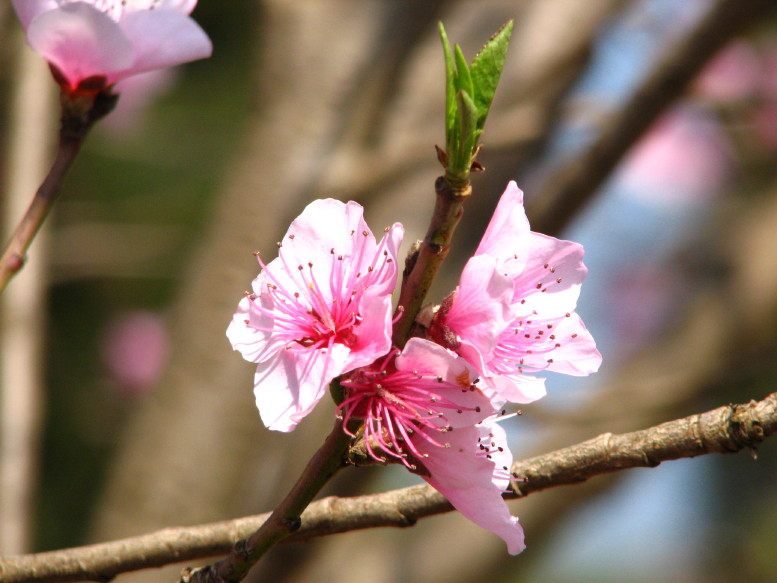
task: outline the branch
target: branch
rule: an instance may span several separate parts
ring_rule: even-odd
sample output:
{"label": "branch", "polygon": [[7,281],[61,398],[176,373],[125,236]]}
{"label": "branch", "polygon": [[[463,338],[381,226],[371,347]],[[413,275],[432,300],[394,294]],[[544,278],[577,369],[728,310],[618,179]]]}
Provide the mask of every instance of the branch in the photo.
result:
{"label": "branch", "polygon": [[314,455],[291,490],[266,520],[262,521],[256,531],[248,537],[235,542],[228,556],[215,564],[192,570],[187,568],[181,576],[181,583],[236,583],[242,580],[254,564],[260,560],[269,549],[291,535],[301,527],[303,512],[325,484],[343,465],[344,456],[351,440],[350,435],[344,431],[343,424],[339,419],[322,446]]}
{"label": "branch", "polygon": [[[777,433],[777,392],[758,402],[726,406],[643,430],[622,434],[604,434],[594,439],[547,454],[514,463],[512,470],[515,476],[526,480],[514,484],[515,491],[506,496],[510,498],[522,497],[551,487],[579,483],[595,476],[635,467],[653,467],[665,461],[714,453],[734,453],[746,448],[752,451],[766,438]],[[250,535],[267,520],[270,513],[256,516],[193,527],[171,528],[137,537],[71,549],[0,559],[0,579],[5,583],[35,583],[91,580],[108,581],[120,573],[198,559],[228,552],[236,541]],[[428,484],[378,494],[346,498],[329,497],[311,504],[303,514],[301,527],[284,542],[299,543],[320,536],[379,526],[405,527],[414,525],[419,519],[452,510],[451,505]]]}
{"label": "branch", "polygon": [[552,179],[527,204],[533,230],[551,234],[559,233],[593,195],[629,149],[671,103],[681,96],[690,82],[695,78],[712,56],[732,38],[758,22],[774,10],[775,4],[770,0],[716,0],[708,12],[691,31],[677,43],[666,50],[651,72],[611,116],[610,120],[593,142],[552,175]]}
{"label": "branch", "polygon": [[446,173],[445,177],[438,177],[435,183],[436,199],[435,207],[427,234],[410,260],[403,277],[397,311],[397,320],[393,328],[393,344],[402,348],[409,337],[417,316],[434,279],[450,249],[453,234],[463,215],[463,204],[472,192],[469,176],[456,184]]}
{"label": "branch", "polygon": [[26,253],[35,235],[39,230],[58,197],[61,184],[81,148],[82,140],[76,139],[60,139],[56,156],[49,173],[35,194],[25,214],[14,231],[6,248],[0,260],[0,294],[4,290],[10,281],[22,268],[26,260]]}

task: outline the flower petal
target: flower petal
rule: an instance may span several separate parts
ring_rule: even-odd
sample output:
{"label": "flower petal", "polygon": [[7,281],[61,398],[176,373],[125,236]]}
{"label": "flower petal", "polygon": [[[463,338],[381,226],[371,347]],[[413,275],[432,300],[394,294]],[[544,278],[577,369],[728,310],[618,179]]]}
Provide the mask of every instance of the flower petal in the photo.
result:
{"label": "flower petal", "polygon": [[[351,268],[354,272],[366,270],[374,256],[377,245],[373,235],[363,218],[363,207],[351,200],[347,204],[335,199],[322,199],[311,202],[291,224],[279,252],[280,256],[286,256],[288,263],[293,267],[300,263],[300,258],[312,263],[314,272],[323,282],[328,280],[333,254],[343,256],[345,261],[353,263]],[[288,238],[293,236],[293,245],[289,245]]]}
{"label": "flower petal", "polygon": [[532,353],[522,356],[523,363],[528,369],[533,368],[577,376],[585,376],[597,371],[601,365],[602,357],[595,345],[594,339],[585,327],[579,315],[573,313],[566,317],[560,318],[553,329],[555,339],[535,344]]}
{"label": "flower petal", "polygon": [[580,293],[580,287],[587,273],[587,269],[582,261],[584,253],[583,247],[576,243],[558,239],[537,233],[532,233],[523,252],[527,260],[521,273],[507,275],[514,279],[515,285],[513,300],[518,316],[534,314],[541,318],[559,317],[574,310]]}
{"label": "flower petal", "polygon": [[[421,439],[415,440],[417,448],[428,456],[422,462],[430,474],[425,480],[447,498],[459,512],[476,524],[494,533],[505,541],[511,554],[519,554],[525,547],[523,530],[516,517],[512,517],[501,495],[509,481],[509,467],[513,459],[506,445],[505,432],[497,425],[486,422],[481,425],[456,429],[448,434],[449,447],[442,448],[431,445]],[[479,444],[486,439],[491,458],[484,456]]]}
{"label": "flower petal", "polygon": [[[480,389],[472,385],[477,375],[476,371],[462,358],[438,344],[422,338],[412,337],[406,344],[402,352],[394,361],[398,371],[412,371],[438,378],[442,387],[441,395],[459,407],[455,414],[446,412],[445,416],[440,418],[439,427],[448,426],[455,428],[475,425],[495,412],[489,399]],[[456,387],[452,394],[447,394],[452,387]],[[430,409],[434,408],[435,404],[429,404]]]}
{"label": "flower petal", "polygon": [[392,343],[391,339],[392,329],[392,299],[390,295],[366,295],[359,304],[359,309],[363,319],[358,328],[356,345],[353,346],[345,365],[345,369],[349,370],[368,365],[390,350]]}
{"label": "flower petal", "polygon": [[453,304],[445,316],[445,324],[482,355],[483,360],[488,361],[500,335],[514,318],[510,308],[513,292],[513,282],[496,270],[497,260],[489,255],[476,255],[467,262],[463,271]]}
{"label": "flower petal", "polygon": [[126,12],[152,9],[155,10],[175,10],[185,14],[190,14],[196,5],[198,0],[125,0],[124,9]]}
{"label": "flower petal", "polygon": [[[507,260],[527,247],[527,241],[530,236],[530,229],[523,205],[523,194],[514,181],[510,181],[505,191],[502,195],[481,241],[474,255],[487,254],[503,260]],[[514,260],[518,262],[515,269],[521,269],[523,259],[520,255]]]}
{"label": "flower petal", "polygon": [[30,23],[34,18],[43,13],[57,8],[61,3],[56,0],[13,0],[13,4],[20,21],[25,30],[29,27]]}
{"label": "flower petal", "polygon": [[274,353],[283,348],[283,342],[273,342],[273,337],[271,333],[273,322],[270,317],[257,308],[256,302],[260,302],[265,308],[269,308],[270,300],[265,296],[260,296],[256,299],[244,298],[239,302],[237,310],[227,329],[227,336],[231,343],[233,348],[241,353],[244,359],[250,362],[258,363],[271,357]]}
{"label": "flower petal", "polygon": [[499,409],[507,402],[522,404],[528,404],[540,399],[547,394],[544,378],[520,374],[517,370],[513,373],[503,373],[490,376],[484,379],[487,387],[492,390],[488,393],[495,408]]}
{"label": "flower petal", "polygon": [[123,33],[134,45],[135,57],[130,67],[120,73],[120,78],[154,69],[173,66],[191,61],[209,57],[212,52],[212,42],[198,24],[184,13],[173,10],[154,9],[137,11],[126,14],[119,22]]}
{"label": "flower petal", "polygon": [[254,380],[256,404],[263,422],[271,430],[289,432],[310,412],[326,393],[330,380],[342,372],[343,363],[348,355],[348,348],[335,344],[330,351],[326,352],[320,350],[307,352],[304,358],[299,358],[294,350],[280,350],[276,357],[258,365]]}
{"label": "flower petal", "polygon": [[56,66],[73,87],[86,78],[99,75],[107,76],[109,85],[115,81],[115,73],[131,66],[134,58],[134,53],[132,44],[115,21],[89,4],[76,2],[40,14],[31,21],[27,29],[28,43],[49,62]]}

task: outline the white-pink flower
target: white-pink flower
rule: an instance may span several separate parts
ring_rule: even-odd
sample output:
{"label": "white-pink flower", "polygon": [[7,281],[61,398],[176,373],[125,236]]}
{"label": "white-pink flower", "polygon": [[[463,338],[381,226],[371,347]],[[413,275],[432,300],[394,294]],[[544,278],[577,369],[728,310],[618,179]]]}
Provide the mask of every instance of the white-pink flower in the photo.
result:
{"label": "white-pink flower", "polygon": [[76,92],[83,84],[93,91],[100,91],[129,76],[210,56],[212,45],[206,34],[189,16],[198,0],[13,0],[14,6],[27,35],[28,43],[49,62],[57,80],[65,91]]}
{"label": "white-pink flower", "polygon": [[[432,326],[431,335],[436,338],[446,335],[452,339],[446,345],[456,350],[472,364],[492,391],[495,405],[505,402],[529,403],[545,395],[544,379],[526,373],[551,371],[573,375],[587,375],[597,370],[602,360],[593,339],[574,310],[583,280],[587,271],[582,261],[584,249],[579,244],[561,240],[531,231],[523,206],[523,194],[512,180],[503,195],[475,254],[465,268],[458,287],[451,300],[441,308]],[[511,281],[512,293],[504,294],[504,280]],[[507,317],[494,315],[503,314],[507,303],[511,314]],[[484,322],[482,314],[488,312],[493,314],[488,322]],[[479,310],[472,308],[479,301],[484,303]]]}
{"label": "white-pink flower", "polygon": [[397,223],[388,229],[379,244],[363,219],[363,208],[356,203],[327,199],[314,201],[292,223],[279,248],[279,256],[267,265],[259,260],[262,270],[253,283],[253,292],[241,301],[226,334],[234,347],[245,359],[258,364],[254,382],[256,402],[265,425],[272,430],[291,431],[307,415],[324,395],[330,382],[344,373],[369,364],[391,350],[392,315],[391,296],[397,281],[396,255],[403,235],[403,227]]}
{"label": "white-pink flower", "polygon": [[397,350],[372,366],[355,371],[342,382],[346,396],[338,409],[346,428],[352,419],[363,420],[363,435],[368,455],[379,461],[393,460],[402,463],[439,491],[467,518],[504,539],[510,553],[517,554],[524,549],[524,535],[517,518],[511,515],[502,497],[509,483],[512,458],[502,429],[494,424],[492,402],[473,383],[476,373],[464,360],[436,343],[420,338],[411,338],[400,354]]}

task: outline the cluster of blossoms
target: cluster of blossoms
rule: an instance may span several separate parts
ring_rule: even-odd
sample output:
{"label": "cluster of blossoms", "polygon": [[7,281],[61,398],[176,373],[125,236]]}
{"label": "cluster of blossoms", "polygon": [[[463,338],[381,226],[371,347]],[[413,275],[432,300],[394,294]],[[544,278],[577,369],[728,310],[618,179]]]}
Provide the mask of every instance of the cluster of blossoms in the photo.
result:
{"label": "cluster of blossoms", "polygon": [[524,550],[524,532],[501,498],[509,483],[512,460],[503,429],[497,424],[500,410],[506,402],[528,403],[545,395],[544,379],[528,374],[547,370],[582,376],[597,371],[601,358],[592,339],[574,310],[585,270],[581,245],[531,232],[523,209],[522,192],[510,182],[475,254],[464,268],[458,288],[426,319],[423,336],[411,337],[403,348],[392,346],[392,295],[397,283],[397,252],[404,231],[400,223],[388,228],[379,243],[365,223],[361,206],[329,199],[313,201],[291,225],[279,248],[279,257],[266,264],[260,259],[261,272],[253,283],[253,291],[242,300],[227,331],[228,338],[245,359],[257,363],[254,395],[263,421],[271,430],[290,431],[313,409],[335,378],[344,390],[344,399],[336,408],[346,430],[359,420],[366,451],[376,461],[401,463],[437,489],[466,517],[504,539],[511,554]]}
{"label": "cluster of blossoms", "polygon": [[211,55],[212,45],[206,34],[189,16],[198,0],[13,0],[14,7],[25,30],[29,44],[48,61],[55,78],[65,93],[98,92],[108,89],[119,81],[130,76],[207,57]]}

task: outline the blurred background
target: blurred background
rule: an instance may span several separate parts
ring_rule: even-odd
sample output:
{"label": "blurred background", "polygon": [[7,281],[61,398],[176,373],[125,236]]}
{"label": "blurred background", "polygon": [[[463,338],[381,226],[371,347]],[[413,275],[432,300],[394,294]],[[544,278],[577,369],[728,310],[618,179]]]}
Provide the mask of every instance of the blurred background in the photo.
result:
{"label": "blurred background", "polygon": [[[32,261],[2,297],[0,328],[0,553],[55,549],[262,512],[273,508],[328,431],[333,407],[322,406],[292,434],[272,434],[261,425],[252,400],[253,366],[232,351],[223,333],[238,302],[258,270],[252,251],[270,252],[291,221],[312,199],[328,196],[363,203],[373,231],[400,220],[410,241],[422,237],[434,202],[434,178],[441,172],[432,146],[443,143],[443,67],[437,31],[438,19],[469,57],[510,17],[517,21],[510,53],[483,140],[482,164],[452,255],[430,298],[438,300],[453,287],[509,178],[524,188],[533,228],[584,243],[589,273],[578,308],[605,358],[601,372],[589,378],[549,377],[549,395],[506,424],[516,458],[537,455],[608,432],[630,431],[730,403],[762,398],[775,390],[777,355],[777,18],[766,2],[752,0],[743,36],[730,29],[731,18],[710,19],[723,0],[424,0],[235,0],[226,3],[202,0],[193,14],[215,43],[212,59],[121,83],[119,108],[95,128],[66,183],[53,217],[31,250]],[[596,478],[586,485],[549,490],[510,504],[526,529],[528,550],[509,558],[501,541],[454,514],[426,519],[410,530],[371,530],[275,549],[252,574],[252,580],[296,583],[366,579],[374,583],[411,582],[777,582],[777,444],[767,441],[756,455],[712,456]],[[0,3],[0,119],[2,204],[6,233],[15,224],[50,163],[56,130],[56,94],[45,64],[26,47],[12,7]],[[341,495],[380,491],[417,482],[405,472],[381,468],[343,471],[326,491]],[[119,583],[173,581],[181,565],[119,576]],[[655,78],[681,63],[689,73],[656,87]],[[563,188],[580,195],[574,204],[553,198]],[[688,41],[705,25],[707,44]],[[627,139],[605,139],[627,127]]]}

